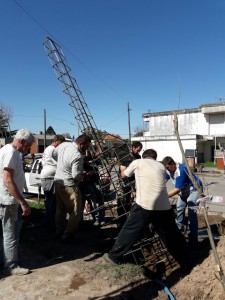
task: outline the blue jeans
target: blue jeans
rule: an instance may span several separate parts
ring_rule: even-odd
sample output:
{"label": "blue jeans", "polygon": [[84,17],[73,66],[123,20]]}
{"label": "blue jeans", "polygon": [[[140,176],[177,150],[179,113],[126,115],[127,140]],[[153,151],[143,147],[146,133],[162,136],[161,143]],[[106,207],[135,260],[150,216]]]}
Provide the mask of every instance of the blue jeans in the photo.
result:
{"label": "blue jeans", "polygon": [[177,203],[177,216],[176,221],[177,225],[180,230],[184,230],[185,222],[185,211],[187,206],[188,208],[188,222],[190,231],[189,236],[190,239],[197,239],[198,233],[198,219],[196,210],[195,210],[190,207],[197,206],[196,202],[199,198],[198,193],[197,191],[191,193],[188,197],[179,197]]}
{"label": "blue jeans", "polygon": [[94,220],[98,220],[100,222],[104,221],[105,216],[104,199],[102,194],[98,188],[97,188],[95,183],[88,183],[82,182],[79,187],[80,187],[80,189],[82,197],[82,203],[84,208],[85,203],[86,199],[89,203],[92,211],[93,210],[98,209],[98,207],[100,207],[99,210],[97,210],[92,213],[91,213]]}
{"label": "blue jeans", "polygon": [[1,205],[0,203],[0,218],[2,223],[3,237],[3,254],[4,268],[12,268],[16,266],[17,265],[18,255],[18,233],[16,230],[17,221],[18,215],[18,206],[17,204],[9,205]]}

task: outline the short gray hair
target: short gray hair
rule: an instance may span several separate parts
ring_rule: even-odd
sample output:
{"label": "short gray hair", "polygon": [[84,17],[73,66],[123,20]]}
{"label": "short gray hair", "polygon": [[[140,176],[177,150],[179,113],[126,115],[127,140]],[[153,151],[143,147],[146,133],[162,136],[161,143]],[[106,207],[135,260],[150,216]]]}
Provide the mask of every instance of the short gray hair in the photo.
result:
{"label": "short gray hair", "polygon": [[14,141],[18,141],[22,139],[24,139],[27,143],[31,143],[35,142],[35,138],[33,134],[30,131],[26,129],[20,129],[20,131],[19,129],[14,137]]}

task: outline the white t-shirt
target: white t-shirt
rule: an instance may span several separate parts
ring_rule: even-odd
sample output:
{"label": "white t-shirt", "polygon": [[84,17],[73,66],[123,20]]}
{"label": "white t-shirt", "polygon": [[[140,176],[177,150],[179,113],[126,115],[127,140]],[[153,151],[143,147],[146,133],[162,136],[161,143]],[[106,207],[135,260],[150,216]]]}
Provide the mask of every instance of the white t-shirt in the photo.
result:
{"label": "white t-shirt", "polygon": [[53,180],[56,171],[57,163],[54,159],[53,160],[52,154],[55,148],[53,145],[49,145],[44,151],[42,159],[42,165],[43,167],[41,173],[41,178],[52,178]]}
{"label": "white t-shirt", "polygon": [[167,210],[171,209],[171,206],[168,197],[165,181],[165,168],[162,164],[158,162],[153,159],[149,159],[138,159],[133,161],[127,168],[124,173],[127,177],[131,177],[135,173],[136,191],[136,203],[146,210]]}
{"label": "white t-shirt", "polygon": [[14,169],[13,179],[19,191],[22,195],[25,182],[25,177],[23,169],[23,163],[21,159],[20,152],[10,144],[6,145],[0,149],[0,203],[5,205],[18,204],[14,197],[11,196],[3,182],[3,174],[4,168]]}

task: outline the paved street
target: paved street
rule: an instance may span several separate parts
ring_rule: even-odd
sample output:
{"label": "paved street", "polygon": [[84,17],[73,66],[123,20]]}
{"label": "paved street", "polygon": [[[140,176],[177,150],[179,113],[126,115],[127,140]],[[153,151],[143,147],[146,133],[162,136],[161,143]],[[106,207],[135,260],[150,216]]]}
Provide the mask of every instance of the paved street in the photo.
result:
{"label": "paved street", "polygon": [[205,194],[210,195],[218,196],[222,196],[224,199],[225,201],[225,178],[223,174],[220,175],[222,176],[211,176],[211,177],[203,175],[204,176],[199,176],[201,179],[204,185],[205,190]]}

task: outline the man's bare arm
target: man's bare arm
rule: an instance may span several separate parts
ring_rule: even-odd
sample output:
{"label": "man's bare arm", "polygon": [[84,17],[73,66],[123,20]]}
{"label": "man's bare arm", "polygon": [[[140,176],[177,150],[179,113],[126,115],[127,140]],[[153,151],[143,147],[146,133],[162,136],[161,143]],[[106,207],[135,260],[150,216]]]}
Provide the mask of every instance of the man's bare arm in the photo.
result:
{"label": "man's bare arm", "polygon": [[127,177],[124,172],[126,170],[126,166],[120,166],[121,176],[123,178],[127,178]]}
{"label": "man's bare arm", "polygon": [[10,195],[16,199],[16,200],[20,205],[22,209],[23,213],[24,216],[29,215],[31,211],[29,206],[25,199],[24,198],[20,193],[13,179],[14,170],[9,168],[5,168],[3,172],[3,181]]}
{"label": "man's bare arm", "polygon": [[180,193],[181,189],[177,188],[176,188],[172,190],[168,193],[168,197],[171,197],[176,195]]}

